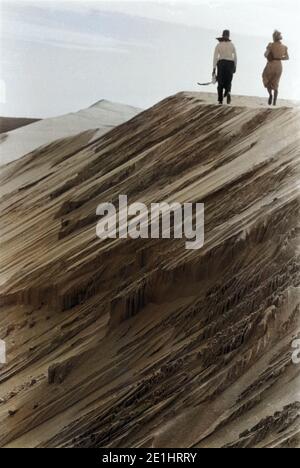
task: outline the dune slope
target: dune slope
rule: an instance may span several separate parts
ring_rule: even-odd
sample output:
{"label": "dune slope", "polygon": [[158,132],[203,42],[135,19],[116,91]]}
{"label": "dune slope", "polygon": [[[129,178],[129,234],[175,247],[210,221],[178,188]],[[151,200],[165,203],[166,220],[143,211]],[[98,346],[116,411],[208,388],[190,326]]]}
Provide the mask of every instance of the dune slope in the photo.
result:
{"label": "dune slope", "polygon": [[[292,447],[299,445],[299,367],[292,363],[292,342],[299,334],[299,254],[298,250],[299,110],[285,107],[274,109],[251,106],[220,107],[203,102],[201,95],[182,93],[169,98],[99,138],[88,132],[54,143],[5,167],[1,176],[1,230],[2,248],[0,288],[1,295],[0,338],[6,341],[8,349],[7,363],[0,371],[0,446],[13,447]],[[185,240],[113,240],[102,242],[96,237],[96,207],[100,202],[116,201],[120,194],[127,194],[131,203],[138,200],[146,203],[168,201],[205,203],[205,246],[199,250],[185,250]]]}
{"label": "dune slope", "polygon": [[24,118],[18,118],[4,117],[0,117],[0,133],[8,132],[29,125],[38,121],[40,119]]}
{"label": "dune slope", "polygon": [[101,100],[90,107],[77,112],[57,117],[49,118],[26,125],[11,131],[6,130],[6,133],[1,133],[0,138],[0,164],[3,165],[18,159],[27,154],[34,151],[42,146],[49,144],[57,140],[73,136],[81,132],[94,129],[98,130],[97,136],[102,135],[116,126],[130,119],[139,113],[139,109],[126,105],[110,102],[105,100]]}

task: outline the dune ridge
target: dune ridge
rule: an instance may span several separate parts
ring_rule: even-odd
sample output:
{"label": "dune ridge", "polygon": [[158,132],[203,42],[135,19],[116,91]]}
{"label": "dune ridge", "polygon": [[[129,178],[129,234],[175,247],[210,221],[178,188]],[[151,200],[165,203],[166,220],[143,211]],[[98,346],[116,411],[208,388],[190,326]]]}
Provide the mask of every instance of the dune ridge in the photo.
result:
{"label": "dune ridge", "polygon": [[[276,109],[246,104],[222,108],[209,102],[199,93],[178,93],[100,137],[92,130],[50,144],[4,167],[1,174],[1,228],[2,250],[0,285],[1,301],[0,338],[7,341],[9,363],[0,370],[0,446],[5,447],[294,447],[299,445],[299,367],[292,363],[292,342],[299,334],[299,254],[298,250],[299,190],[299,109],[285,106]],[[205,246],[199,251],[187,251],[183,240],[112,240],[100,242],[96,235],[96,208],[99,203],[117,200],[119,194],[127,194],[131,203],[138,201],[145,203],[168,201],[205,203]]]}

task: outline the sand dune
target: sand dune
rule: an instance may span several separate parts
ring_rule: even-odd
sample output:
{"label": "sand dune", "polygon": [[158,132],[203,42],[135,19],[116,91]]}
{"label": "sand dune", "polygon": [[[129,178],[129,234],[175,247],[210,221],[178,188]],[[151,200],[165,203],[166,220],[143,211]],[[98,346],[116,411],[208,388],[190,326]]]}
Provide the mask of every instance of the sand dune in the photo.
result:
{"label": "sand dune", "polygon": [[[297,225],[299,217],[299,110],[290,105],[271,110],[245,98],[236,106],[217,106],[208,102],[208,95],[181,93],[163,101],[101,137],[91,130],[54,143],[5,167],[1,176],[1,237],[2,241],[0,338],[7,342],[8,360],[0,374],[0,445],[6,447],[293,447],[299,446],[299,367],[292,363],[292,342],[299,332],[299,266],[297,254]],[[184,248],[184,240],[115,240],[100,242],[96,235],[96,207],[100,202],[115,201],[121,193],[128,194],[131,203],[138,200],[147,204],[155,201],[204,202],[206,207],[205,244],[201,250],[189,251]]]}
{"label": "sand dune", "polygon": [[[235,107],[240,106],[250,108],[272,108],[272,106],[268,106],[267,102],[268,100],[267,98],[248,96],[233,95],[232,99],[233,101],[231,105]],[[217,97],[216,93],[188,93],[192,96],[199,101],[208,104],[216,104]],[[283,108],[281,107],[290,108],[300,108],[300,101],[294,101],[279,99],[278,101],[277,108]]]}
{"label": "sand dune", "polygon": [[87,109],[61,116],[42,120],[25,127],[19,128],[8,133],[4,133],[0,135],[0,163],[3,165],[19,158],[31,152],[44,145],[59,139],[71,136],[87,130],[98,129],[98,136],[99,136],[135,116],[140,110],[136,108],[103,100]]}
{"label": "sand dune", "polygon": [[21,118],[1,117],[0,118],[0,133],[4,133],[7,132],[29,125],[38,121],[40,119]]}

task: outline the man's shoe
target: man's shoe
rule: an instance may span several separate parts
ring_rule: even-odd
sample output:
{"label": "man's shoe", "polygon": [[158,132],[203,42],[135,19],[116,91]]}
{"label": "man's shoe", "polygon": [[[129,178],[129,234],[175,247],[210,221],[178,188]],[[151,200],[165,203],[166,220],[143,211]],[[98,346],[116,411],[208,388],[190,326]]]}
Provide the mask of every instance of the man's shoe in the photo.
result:
{"label": "man's shoe", "polygon": [[231,103],[231,95],[229,92],[227,95],[227,104],[230,105]]}

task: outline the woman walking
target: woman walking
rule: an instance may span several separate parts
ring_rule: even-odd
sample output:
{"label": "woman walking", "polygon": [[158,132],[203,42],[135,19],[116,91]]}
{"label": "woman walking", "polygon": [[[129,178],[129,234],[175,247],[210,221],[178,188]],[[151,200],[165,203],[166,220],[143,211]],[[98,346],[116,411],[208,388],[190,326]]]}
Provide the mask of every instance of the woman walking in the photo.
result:
{"label": "woman walking", "polygon": [[273,42],[268,45],[266,50],[265,55],[268,61],[263,73],[263,82],[269,93],[269,97],[268,104],[276,106],[277,102],[279,85],[283,69],[282,64],[282,60],[289,60],[288,48],[282,44],[282,35],[279,31],[275,31],[273,35]]}
{"label": "woman walking", "polygon": [[236,71],[237,65],[237,54],[236,49],[230,38],[230,31],[226,29],[223,33],[222,37],[216,39],[220,42],[216,47],[214,55],[213,70],[213,75],[216,76],[216,67],[217,69],[218,93],[218,98],[219,104],[223,104],[224,97],[228,98],[226,103],[231,104],[231,91],[233,76]]}

